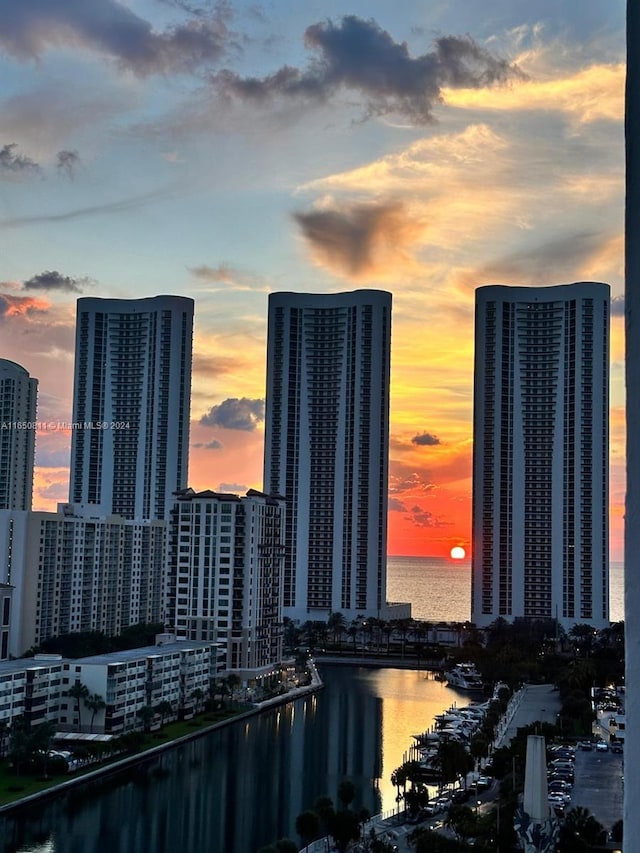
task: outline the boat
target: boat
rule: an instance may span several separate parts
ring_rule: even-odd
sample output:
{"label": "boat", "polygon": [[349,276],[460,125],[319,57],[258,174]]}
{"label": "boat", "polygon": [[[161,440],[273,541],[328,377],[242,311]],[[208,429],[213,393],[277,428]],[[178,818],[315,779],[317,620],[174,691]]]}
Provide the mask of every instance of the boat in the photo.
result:
{"label": "boat", "polygon": [[484,686],[480,675],[472,663],[459,663],[449,670],[445,672],[445,679],[449,685],[461,690],[474,691],[482,691]]}

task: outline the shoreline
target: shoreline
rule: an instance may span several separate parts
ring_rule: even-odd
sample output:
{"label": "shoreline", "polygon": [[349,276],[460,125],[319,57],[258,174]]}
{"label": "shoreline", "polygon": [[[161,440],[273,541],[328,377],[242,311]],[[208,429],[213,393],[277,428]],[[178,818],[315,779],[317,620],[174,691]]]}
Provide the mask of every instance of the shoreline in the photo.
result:
{"label": "shoreline", "polygon": [[311,683],[302,687],[294,688],[288,693],[273,697],[227,719],[215,722],[182,736],[148,748],[140,752],[118,759],[111,763],[82,773],[16,800],[0,805],[0,815],[5,816],[11,812],[26,808],[37,802],[45,801],[62,795],[79,786],[115,775],[126,769],[152,761],[164,752],[192,741],[217,730],[243,720],[247,720],[275,707],[289,703],[322,690],[324,686],[314,662],[310,660]]}
{"label": "shoreline", "polygon": [[420,664],[416,658],[370,657],[358,655],[349,655],[316,654],[313,659],[317,665],[323,664],[357,666],[372,668],[407,669],[434,674],[434,680],[439,680],[435,674],[443,672],[443,668],[431,661],[428,665]]}

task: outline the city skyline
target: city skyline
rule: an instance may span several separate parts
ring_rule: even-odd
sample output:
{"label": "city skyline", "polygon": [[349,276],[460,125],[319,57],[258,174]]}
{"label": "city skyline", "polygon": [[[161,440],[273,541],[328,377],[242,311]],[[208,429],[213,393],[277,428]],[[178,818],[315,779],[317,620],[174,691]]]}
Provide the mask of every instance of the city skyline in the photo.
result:
{"label": "city skyline", "polygon": [[[0,165],[2,266],[0,273],[0,356],[17,362],[39,379],[39,420],[54,424],[71,421],[76,296],[143,297],[169,292],[196,299],[189,487],[238,492],[262,487],[267,301],[268,292],[338,292],[376,287],[393,293],[389,554],[442,554],[470,540],[474,289],[483,284],[539,285],[584,280],[606,281],[612,286],[611,451],[611,553],[621,560],[624,481],[622,299],[624,4],[539,2],[534,8],[501,0],[474,9],[460,0],[433,5],[407,2],[400,13],[380,2],[268,7],[240,4],[100,0],[73,8],[36,2],[27,7],[0,0],[4,21],[0,50],[5,93],[1,101]],[[37,434],[34,508],[50,510],[67,499],[70,429],[53,427]]]}

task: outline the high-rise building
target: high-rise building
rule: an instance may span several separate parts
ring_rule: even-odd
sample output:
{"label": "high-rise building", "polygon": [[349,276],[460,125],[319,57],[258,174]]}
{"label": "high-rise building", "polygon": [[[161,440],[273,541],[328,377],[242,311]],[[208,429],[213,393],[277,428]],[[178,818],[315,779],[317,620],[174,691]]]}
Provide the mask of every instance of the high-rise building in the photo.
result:
{"label": "high-rise building", "polygon": [[132,300],[82,298],[78,300],[77,315],[70,487],[70,503],[98,505],[106,515],[117,514],[129,519],[168,519],[175,491],[187,486],[192,348],[193,300],[176,296],[158,296]]}
{"label": "high-rise building", "polygon": [[36,422],[37,388],[38,382],[21,366],[9,360],[0,359],[0,509],[31,510],[32,500]]}
{"label": "high-rise building", "polygon": [[473,508],[472,621],[483,627],[498,618],[557,618],[565,628],[581,622],[598,627],[607,626],[609,609],[608,506],[609,323],[610,293],[608,285],[588,282],[547,287],[482,286],[476,293]]}
{"label": "high-rise building", "polygon": [[245,681],[268,676],[279,669],[282,661],[282,570],[284,555],[284,500],[250,489],[245,497],[208,491],[197,492],[187,489],[179,494],[172,514],[170,563],[168,577],[166,622],[174,626],[178,634],[193,640],[216,641],[224,647],[226,669],[233,671]]}
{"label": "high-rise building", "polygon": [[[103,517],[89,508],[62,504],[56,513],[0,510],[0,599],[5,591],[1,584],[9,584],[13,589],[10,627],[7,641],[10,655],[19,656],[32,647],[53,636],[84,631],[101,631],[110,637],[119,634],[124,628],[141,622],[158,623],[163,620],[168,521],[135,521],[116,516]],[[0,654],[4,647],[5,611],[0,619]]]}
{"label": "high-rise building", "polygon": [[391,294],[382,291],[362,290],[348,293],[330,294],[274,293],[269,297],[264,491],[284,496],[287,503],[284,590],[284,615],[301,620],[326,618],[330,612],[340,612],[352,620],[357,615],[381,616],[385,612],[391,311]]}

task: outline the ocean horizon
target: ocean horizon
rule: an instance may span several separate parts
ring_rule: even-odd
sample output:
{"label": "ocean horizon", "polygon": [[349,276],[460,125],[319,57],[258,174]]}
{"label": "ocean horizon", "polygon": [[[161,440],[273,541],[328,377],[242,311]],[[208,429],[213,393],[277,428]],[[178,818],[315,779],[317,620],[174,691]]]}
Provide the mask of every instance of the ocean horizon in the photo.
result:
{"label": "ocean horizon", "polygon": [[[469,560],[455,560],[445,557],[433,557],[393,556],[387,557],[387,599],[391,602],[409,602],[412,606],[412,617],[427,621],[448,621],[463,622],[470,619],[471,607],[471,564]],[[624,564],[620,562],[610,562],[610,621],[615,622],[624,620]]]}

